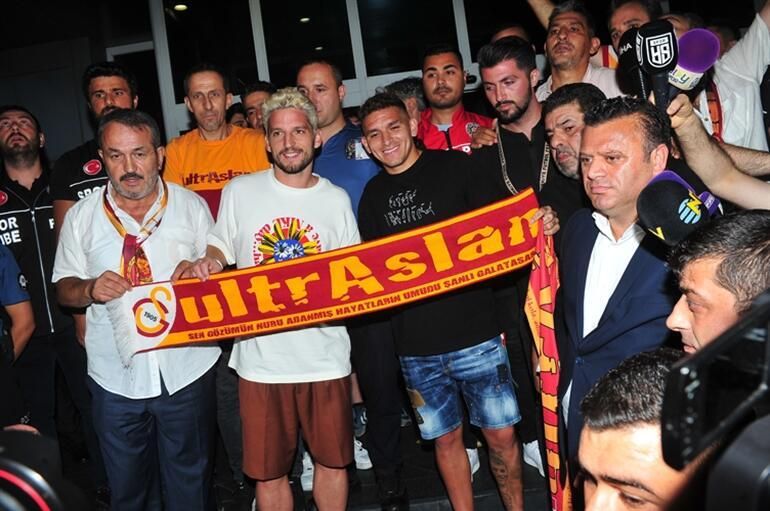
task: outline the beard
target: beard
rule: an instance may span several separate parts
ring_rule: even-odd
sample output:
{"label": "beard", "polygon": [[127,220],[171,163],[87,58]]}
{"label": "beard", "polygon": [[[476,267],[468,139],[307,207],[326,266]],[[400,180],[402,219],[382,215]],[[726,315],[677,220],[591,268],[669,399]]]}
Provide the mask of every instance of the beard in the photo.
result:
{"label": "beard", "polygon": [[[27,139],[27,144],[19,144],[11,145],[4,141],[0,144],[0,154],[5,162],[9,165],[14,167],[19,166],[26,167],[34,163],[40,157],[40,141],[38,137],[32,137],[32,139]],[[8,137],[9,140],[13,135]]]}
{"label": "beard", "polygon": [[[131,200],[139,200],[145,198],[156,190],[159,177],[159,172],[152,173],[145,178],[145,177],[133,172],[130,172],[123,175],[117,180],[110,176],[109,177],[111,184],[118,195]],[[121,184],[121,182],[128,179],[138,179],[147,180],[144,188],[136,191],[131,191],[124,188]]]}
{"label": "beard", "polygon": [[[521,105],[520,105],[513,101],[509,100],[499,101],[494,105],[500,122],[506,124],[518,121],[524,114],[528,108],[531,98],[531,94],[526,97]],[[514,110],[500,111],[500,106],[507,104],[514,105]]]}
{"label": "beard", "polygon": [[[570,150],[566,150],[560,149],[560,146],[554,149],[555,155],[553,155],[557,169],[566,177],[575,180],[580,179],[580,165],[576,155]],[[559,157],[560,153],[566,153],[574,158],[563,163],[559,163]]]}
{"label": "beard", "polygon": [[288,149],[285,149],[280,152],[274,160],[275,166],[285,173],[291,175],[301,173],[313,160],[314,153],[303,152],[303,157],[299,162],[290,164],[282,161],[282,157]]}
{"label": "beard", "polygon": [[437,87],[432,92],[429,103],[432,108],[444,109],[456,106],[462,99],[462,95],[447,95],[441,96],[438,92],[445,92],[452,93],[451,89],[447,87]]}
{"label": "beard", "polygon": [[120,109],[122,108],[114,105],[110,105],[108,106],[107,106],[100,112],[98,116],[95,116],[97,120],[97,121],[109,113]]}

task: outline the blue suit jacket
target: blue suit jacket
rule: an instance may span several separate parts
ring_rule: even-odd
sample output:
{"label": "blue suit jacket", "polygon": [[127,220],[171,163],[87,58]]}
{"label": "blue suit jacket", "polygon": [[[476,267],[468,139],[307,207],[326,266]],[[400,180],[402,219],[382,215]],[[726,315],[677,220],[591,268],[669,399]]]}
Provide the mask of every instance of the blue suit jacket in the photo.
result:
{"label": "blue suit jacket", "polygon": [[563,323],[558,333],[561,365],[560,399],[572,380],[572,389],[569,407],[567,437],[570,459],[576,457],[580,432],[583,422],[579,409],[580,402],[598,379],[631,355],[656,348],[668,340],[671,335],[664,323],[679,294],[672,276],[665,264],[665,246],[650,236],[645,236],[629,263],[609,301],[596,329],[583,337],[584,304],[593,298],[584,296],[588,266],[592,250],[599,232],[591,215],[592,210],[584,209],[576,213],[565,228],[561,248],[561,299],[557,302],[562,309],[561,316]]}

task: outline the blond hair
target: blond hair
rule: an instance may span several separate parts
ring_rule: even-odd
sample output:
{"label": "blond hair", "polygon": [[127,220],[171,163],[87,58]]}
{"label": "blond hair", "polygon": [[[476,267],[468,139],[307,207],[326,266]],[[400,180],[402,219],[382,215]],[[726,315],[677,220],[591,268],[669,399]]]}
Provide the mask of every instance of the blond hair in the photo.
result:
{"label": "blond hair", "polygon": [[270,96],[263,104],[261,108],[264,127],[266,134],[268,131],[268,124],[270,116],[274,111],[281,109],[294,108],[302,111],[306,116],[313,132],[317,131],[318,123],[318,119],[316,109],[310,100],[295,87],[287,87],[280,89]]}

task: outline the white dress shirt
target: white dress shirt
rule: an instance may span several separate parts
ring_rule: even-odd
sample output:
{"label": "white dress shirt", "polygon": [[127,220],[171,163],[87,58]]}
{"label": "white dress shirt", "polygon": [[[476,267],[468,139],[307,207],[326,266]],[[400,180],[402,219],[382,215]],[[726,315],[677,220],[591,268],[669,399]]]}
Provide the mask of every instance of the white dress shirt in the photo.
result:
{"label": "white dress shirt", "polygon": [[[177,347],[135,354],[128,368],[124,366],[118,353],[112,328],[105,305],[93,304],[86,309],[86,347],[89,375],[96,383],[109,392],[133,399],[153,398],[161,395],[161,376],[169,394],[173,394],[196,380],[216,363],[221,350],[215,345],[199,345],[188,347]],[[86,279],[96,278],[108,270],[120,274],[123,239],[108,219],[103,208],[104,186],[76,204],[67,212],[62,228],[56,255],[52,280],[56,282],[67,277]],[[168,199],[167,208],[159,226],[142,245],[150,264],[154,281],[168,280],[179,262],[184,259],[192,261],[205,254],[207,233],[213,222],[208,206],[198,195],[174,184],[168,184]],[[139,234],[140,224],[116,205],[109,194],[111,205],[127,232],[134,235]],[[161,193],[144,218],[150,218],[160,205],[163,192],[159,181]]]}
{"label": "white dress shirt", "polygon": [[[714,81],[720,101],[723,120],[722,135],[724,142],[757,150],[768,151],[768,146],[763,117],[763,111],[760,88],[763,76],[770,62],[770,29],[760,16],[756,15],[753,22],[747,31],[730,50],[723,55],[714,66]],[[711,114],[709,110],[705,90],[694,100],[694,106],[708,132],[713,133]]]}
{"label": "white dress shirt", "polygon": [[[607,68],[595,66],[589,62],[588,66],[581,82],[593,84],[603,92],[607,98],[617,97],[623,95],[618,85],[615,70]],[[547,80],[540,85],[536,90],[536,97],[541,104],[552,94],[552,76],[549,76]]]}

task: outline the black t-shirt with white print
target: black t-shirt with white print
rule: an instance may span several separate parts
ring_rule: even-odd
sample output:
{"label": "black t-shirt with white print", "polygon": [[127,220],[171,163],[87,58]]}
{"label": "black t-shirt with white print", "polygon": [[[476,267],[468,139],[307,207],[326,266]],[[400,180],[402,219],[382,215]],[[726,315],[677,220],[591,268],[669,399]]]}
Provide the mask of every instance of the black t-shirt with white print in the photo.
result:
{"label": "black t-shirt with white print", "polygon": [[[450,218],[478,207],[470,193],[474,170],[472,162],[463,152],[425,150],[413,166],[399,174],[391,175],[383,171],[371,179],[364,190],[359,206],[358,219],[362,240],[370,240],[424,226]],[[501,330],[496,319],[494,297],[488,286],[482,283],[401,307],[394,316],[393,323],[396,350],[399,355],[424,356],[451,352],[478,344],[500,334]]]}

